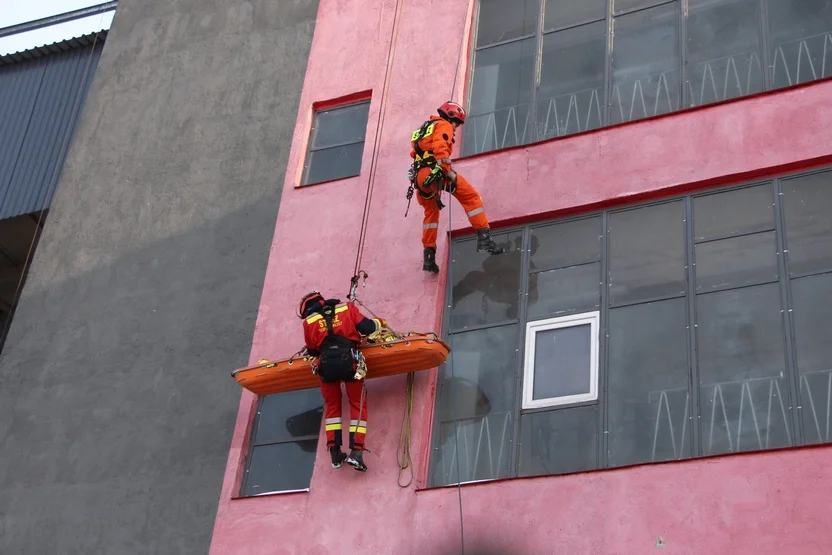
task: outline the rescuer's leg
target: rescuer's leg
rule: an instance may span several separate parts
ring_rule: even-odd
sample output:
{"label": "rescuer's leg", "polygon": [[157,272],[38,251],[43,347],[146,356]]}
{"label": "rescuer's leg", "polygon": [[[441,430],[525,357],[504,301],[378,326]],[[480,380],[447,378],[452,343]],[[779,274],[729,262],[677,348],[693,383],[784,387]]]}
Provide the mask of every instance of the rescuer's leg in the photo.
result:
{"label": "rescuer's leg", "polygon": [[341,389],[340,382],[334,382],[326,383],[321,381],[321,390],[325,405],[325,428],[327,440],[327,447],[330,451],[332,464],[333,468],[340,468],[343,461],[347,458],[345,453],[341,452],[342,438],[341,407]]}
{"label": "rescuer's leg", "polygon": [[355,381],[345,382],[345,385],[350,406],[350,443],[351,453],[345,461],[359,471],[366,471],[367,467],[363,460],[364,443],[367,425],[367,399],[366,390],[364,386],[364,380],[357,380]]}
{"label": "rescuer's leg", "polygon": [[423,270],[428,272],[439,273],[439,268],[435,262],[436,246],[440,213],[435,198],[427,199],[422,198],[417,192],[416,196],[418,203],[424,208],[423,231],[422,235],[423,251]]}
{"label": "rescuer's leg", "polygon": [[486,251],[492,254],[500,254],[504,252],[502,248],[498,247],[490,235],[489,223],[486,215],[481,197],[471,184],[462,176],[457,173],[456,183],[456,187],[453,194],[464,208],[467,217],[472,226],[477,232],[477,251],[480,252]]}

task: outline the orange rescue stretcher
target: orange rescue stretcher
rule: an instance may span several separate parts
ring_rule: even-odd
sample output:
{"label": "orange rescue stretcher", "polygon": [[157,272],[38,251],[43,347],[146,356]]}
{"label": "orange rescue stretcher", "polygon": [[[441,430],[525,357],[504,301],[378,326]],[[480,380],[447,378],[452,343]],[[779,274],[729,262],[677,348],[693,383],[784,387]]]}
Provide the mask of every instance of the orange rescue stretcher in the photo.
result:
{"label": "orange rescue stretcher", "polygon": [[[366,379],[376,378],[431,369],[444,363],[450,351],[449,345],[434,333],[409,332],[405,334],[397,334],[389,330],[381,330],[362,340],[358,348],[366,364]],[[310,356],[305,348],[289,358],[275,361],[263,359],[257,365],[236,369],[231,374],[240,386],[258,395],[265,395],[318,387],[320,383],[318,376],[313,373],[316,357]]]}

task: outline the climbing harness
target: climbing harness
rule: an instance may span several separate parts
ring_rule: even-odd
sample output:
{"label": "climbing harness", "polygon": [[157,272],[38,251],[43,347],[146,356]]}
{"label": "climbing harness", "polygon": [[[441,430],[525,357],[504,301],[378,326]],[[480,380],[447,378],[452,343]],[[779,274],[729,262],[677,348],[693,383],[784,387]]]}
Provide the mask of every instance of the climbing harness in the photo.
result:
{"label": "climbing harness", "polygon": [[[445,207],[441,200],[441,194],[446,177],[442,168],[438,163],[432,152],[423,150],[419,145],[420,141],[433,134],[436,121],[429,119],[411,134],[411,143],[416,155],[408,173],[409,186],[406,195],[408,202],[405,217],[407,216],[412,198],[415,190],[423,199],[428,200],[435,198],[437,205],[440,210]],[[420,170],[426,167],[432,169],[420,188],[417,183],[417,175]],[[439,183],[435,191],[431,191],[433,185]]]}

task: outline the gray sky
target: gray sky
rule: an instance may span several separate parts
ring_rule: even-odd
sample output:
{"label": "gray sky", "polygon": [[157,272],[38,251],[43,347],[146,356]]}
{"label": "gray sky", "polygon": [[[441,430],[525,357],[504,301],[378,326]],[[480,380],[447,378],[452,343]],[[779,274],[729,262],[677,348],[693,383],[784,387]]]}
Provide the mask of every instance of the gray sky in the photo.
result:
{"label": "gray sky", "polygon": [[[0,55],[16,52],[72,38],[110,27],[115,11],[89,17],[66,23],[3,38],[0,38]],[[102,3],[107,0],[0,0],[0,28]]]}

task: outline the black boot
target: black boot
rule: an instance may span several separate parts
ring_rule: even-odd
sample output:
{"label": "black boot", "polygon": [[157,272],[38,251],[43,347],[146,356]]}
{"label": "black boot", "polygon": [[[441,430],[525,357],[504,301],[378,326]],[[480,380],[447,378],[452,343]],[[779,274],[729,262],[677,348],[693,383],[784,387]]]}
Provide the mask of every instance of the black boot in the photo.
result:
{"label": "black boot", "polygon": [[347,455],[341,451],[339,447],[331,447],[330,450],[332,466],[335,469],[340,468],[343,462],[347,459]]}
{"label": "black boot", "polygon": [[477,252],[482,252],[486,251],[492,254],[500,254],[505,251],[497,245],[491,237],[489,228],[477,229]]}
{"label": "black boot", "polygon": [[436,250],[435,247],[424,247],[423,270],[426,271],[435,273],[439,273],[439,268],[436,264],[435,259]]}
{"label": "black boot", "polygon": [[357,470],[363,472],[367,472],[367,467],[363,460],[363,451],[354,449],[352,449],[348,458],[347,456],[346,462]]}

